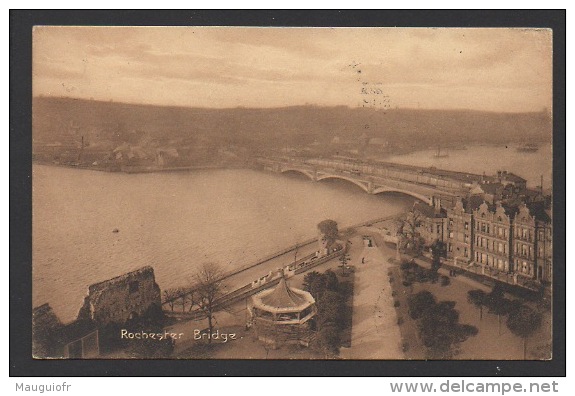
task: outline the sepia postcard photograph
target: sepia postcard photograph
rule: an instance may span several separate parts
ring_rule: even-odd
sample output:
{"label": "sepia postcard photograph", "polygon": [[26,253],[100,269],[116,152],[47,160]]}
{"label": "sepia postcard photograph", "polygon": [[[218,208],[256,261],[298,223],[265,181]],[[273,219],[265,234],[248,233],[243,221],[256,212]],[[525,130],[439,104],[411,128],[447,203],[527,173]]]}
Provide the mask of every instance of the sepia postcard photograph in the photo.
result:
{"label": "sepia postcard photograph", "polygon": [[32,29],[32,353],[34,359],[493,360],[547,361],[553,359],[553,221],[553,29],[544,28],[467,28],[167,26],[72,26],[38,25]]}

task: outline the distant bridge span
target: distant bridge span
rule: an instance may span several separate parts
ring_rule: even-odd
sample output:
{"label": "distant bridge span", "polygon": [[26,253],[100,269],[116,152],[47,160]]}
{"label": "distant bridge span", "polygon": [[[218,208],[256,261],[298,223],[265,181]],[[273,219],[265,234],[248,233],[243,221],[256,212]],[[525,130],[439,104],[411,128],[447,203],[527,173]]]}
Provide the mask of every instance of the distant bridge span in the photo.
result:
{"label": "distant bridge span", "polygon": [[315,178],[314,173],[304,169],[293,168],[287,167],[282,167],[280,171],[281,173],[294,172],[302,174],[306,176],[310,179],[316,181]]}
{"label": "distant bridge span", "polygon": [[478,175],[457,173],[426,168],[421,168],[396,164],[358,164],[351,161],[331,160],[295,160],[260,158],[259,163],[267,170],[281,173],[296,172],[304,175],[314,182],[329,179],[338,179],[347,181],[357,186],[369,194],[379,194],[389,192],[396,192],[405,194],[433,205],[434,199],[451,202],[458,196],[466,196],[470,189],[472,180]]}

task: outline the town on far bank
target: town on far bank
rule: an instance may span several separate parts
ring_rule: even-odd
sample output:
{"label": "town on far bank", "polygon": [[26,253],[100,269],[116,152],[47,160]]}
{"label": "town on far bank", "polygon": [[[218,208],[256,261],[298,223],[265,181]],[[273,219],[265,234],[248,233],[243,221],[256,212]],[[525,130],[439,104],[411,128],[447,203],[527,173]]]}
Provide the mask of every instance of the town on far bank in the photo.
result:
{"label": "town on far bank", "polygon": [[551,358],[552,342],[551,304],[553,269],[551,196],[541,188],[528,188],[525,179],[504,170],[492,175],[479,175],[387,163],[362,162],[345,158],[311,159],[260,156],[256,162],[260,170],[282,173],[298,173],[315,181],[338,178],[355,184],[369,194],[400,193],[417,198],[412,208],[401,216],[380,216],[362,224],[344,225],[330,219],[318,220],[316,237],[251,264],[225,272],[219,264],[208,261],[199,265],[192,282],[185,287],[166,289],[156,282],[154,268],[144,263],[140,269],[91,285],[74,322],[62,323],[48,303],[33,308],[33,355],[37,358],[310,359],[485,359],[542,360]]}

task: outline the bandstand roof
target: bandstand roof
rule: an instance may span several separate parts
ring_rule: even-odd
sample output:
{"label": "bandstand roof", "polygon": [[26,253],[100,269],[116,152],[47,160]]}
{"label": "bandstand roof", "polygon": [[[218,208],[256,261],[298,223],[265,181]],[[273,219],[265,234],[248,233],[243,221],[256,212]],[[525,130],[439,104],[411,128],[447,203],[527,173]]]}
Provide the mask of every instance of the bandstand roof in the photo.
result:
{"label": "bandstand roof", "polygon": [[256,306],[260,306],[260,308],[267,308],[274,311],[290,311],[292,312],[302,310],[306,308],[315,302],[312,296],[307,292],[301,290],[289,288],[285,279],[283,276],[277,286],[272,290],[266,290],[253,297],[254,303]]}

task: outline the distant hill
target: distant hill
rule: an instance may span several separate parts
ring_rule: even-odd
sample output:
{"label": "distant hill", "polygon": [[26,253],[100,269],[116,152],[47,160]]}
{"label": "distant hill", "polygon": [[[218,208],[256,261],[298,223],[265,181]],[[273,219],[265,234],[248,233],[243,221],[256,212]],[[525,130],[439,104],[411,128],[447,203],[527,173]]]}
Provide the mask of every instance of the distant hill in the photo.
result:
{"label": "distant hill", "polygon": [[154,140],[166,144],[181,142],[191,145],[233,145],[263,149],[280,147],[284,145],[302,146],[315,142],[328,143],[336,136],[344,140],[353,140],[369,138],[383,138],[400,147],[430,147],[438,145],[485,143],[528,142],[551,142],[552,123],[548,113],[499,113],[475,111],[444,110],[394,109],[386,111],[360,108],[303,106],[262,109],[243,108],[223,109],[210,109],[140,105],[77,99],[40,97],[33,99],[33,140],[37,143],[61,143],[78,142],[83,135],[91,144],[114,146],[121,142],[139,143],[143,140]]}

